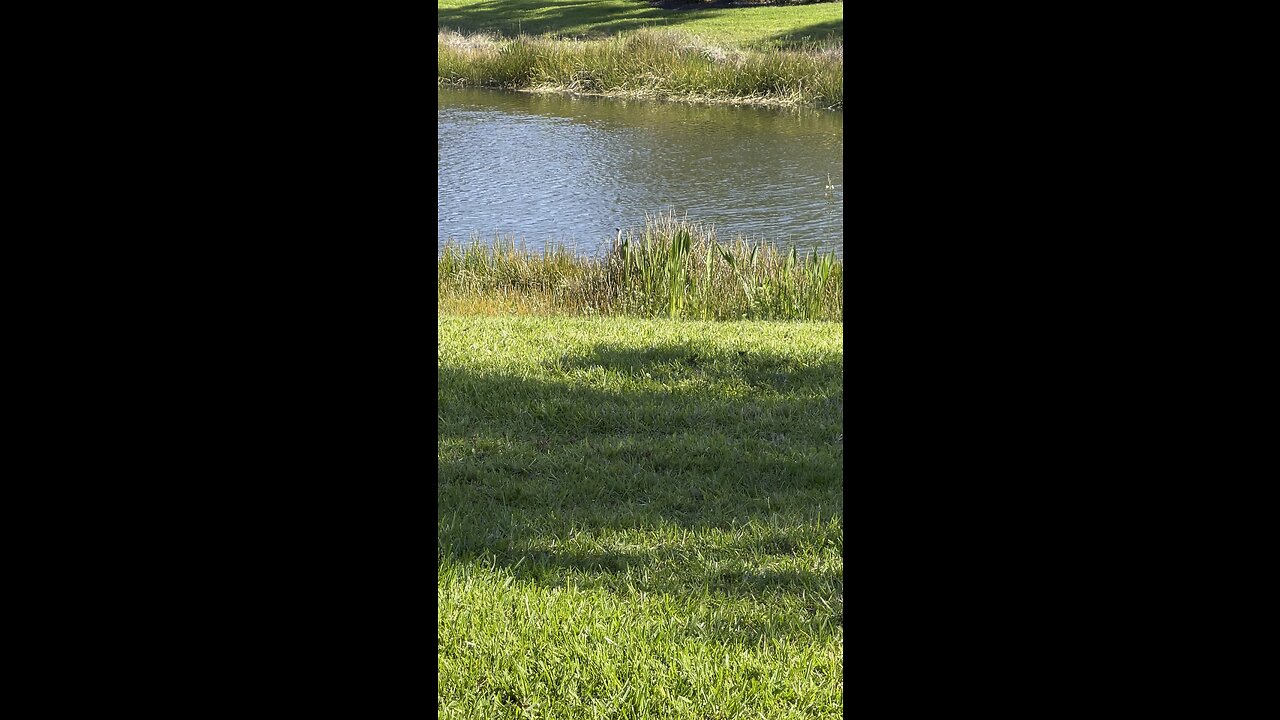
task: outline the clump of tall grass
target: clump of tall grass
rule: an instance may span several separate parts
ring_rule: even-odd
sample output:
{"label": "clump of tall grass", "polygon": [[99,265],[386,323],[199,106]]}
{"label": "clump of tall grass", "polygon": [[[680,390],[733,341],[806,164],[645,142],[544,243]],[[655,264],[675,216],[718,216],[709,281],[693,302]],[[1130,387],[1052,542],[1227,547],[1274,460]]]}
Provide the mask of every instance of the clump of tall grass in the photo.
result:
{"label": "clump of tall grass", "polygon": [[491,245],[474,236],[466,245],[446,244],[438,261],[438,299],[442,310],[488,314],[511,312],[522,314],[608,314],[612,308],[608,279],[601,264],[575,254],[564,247],[549,245],[542,252],[533,252],[508,237],[498,237]]}
{"label": "clump of tall grass", "polygon": [[843,108],[843,44],[793,49],[739,49],[714,46],[686,33],[663,29],[646,29],[604,40],[580,41],[522,36],[507,40],[481,36],[478,40],[443,31],[438,34],[438,83],[565,91],[644,98],[665,98],[730,101],[777,105],[816,105],[833,109]]}
{"label": "clump of tall grass", "polygon": [[769,243],[753,243],[740,236],[726,243],[716,239],[714,228],[669,215],[646,218],[644,229],[617,237],[600,258],[583,257],[556,245],[535,253],[502,238],[490,246],[476,238],[466,245],[447,244],[438,263],[438,298],[442,312],[602,315],[712,319],[760,319],[843,320],[843,264],[831,253],[801,253],[794,245],[784,251]]}

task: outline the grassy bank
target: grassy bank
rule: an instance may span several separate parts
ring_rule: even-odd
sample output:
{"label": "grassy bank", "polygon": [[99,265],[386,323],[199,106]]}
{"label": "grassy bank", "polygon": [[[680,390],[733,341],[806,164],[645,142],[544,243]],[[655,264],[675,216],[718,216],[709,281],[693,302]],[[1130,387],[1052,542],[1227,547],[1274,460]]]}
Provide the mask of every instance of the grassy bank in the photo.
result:
{"label": "grassy bank", "polygon": [[680,9],[665,8],[643,0],[505,0],[499,3],[488,0],[438,0],[438,29],[466,34],[486,34],[513,37],[521,34],[579,39],[599,39],[649,28],[677,29],[714,43],[761,49],[779,49],[841,40],[843,35],[843,2],[831,2],[797,5],[744,7],[723,7],[691,0]]}
{"label": "grassy bank", "polygon": [[843,321],[843,264],[831,253],[801,253],[795,246],[783,251],[770,244],[750,244],[740,238],[725,243],[717,240],[712,229],[667,215],[648,219],[644,230],[628,233],[599,259],[578,255],[558,247],[538,253],[522,250],[509,241],[446,246],[437,264],[438,306],[441,312],[476,314],[544,314],[689,318],[709,320],[766,319]]}
{"label": "grassy bank", "polygon": [[840,718],[843,686],[842,325],[831,323],[722,322],[536,317],[472,317],[441,315],[438,319],[438,701],[440,717],[629,718]]}
{"label": "grassy bank", "polygon": [[763,51],[739,50],[711,45],[695,37],[671,31],[644,30],[601,41],[569,41],[523,36],[508,40],[440,33],[438,41],[438,84],[444,84],[577,93],[645,99],[666,99],[782,106],[811,106],[833,109],[843,108],[843,47],[838,45],[807,51]]}
{"label": "grassy bank", "polygon": [[494,7],[492,3],[441,3],[438,10],[438,84],[447,84],[626,97],[843,109],[843,71],[842,2],[800,6],[665,10],[643,2],[610,0],[603,2],[549,3]]}

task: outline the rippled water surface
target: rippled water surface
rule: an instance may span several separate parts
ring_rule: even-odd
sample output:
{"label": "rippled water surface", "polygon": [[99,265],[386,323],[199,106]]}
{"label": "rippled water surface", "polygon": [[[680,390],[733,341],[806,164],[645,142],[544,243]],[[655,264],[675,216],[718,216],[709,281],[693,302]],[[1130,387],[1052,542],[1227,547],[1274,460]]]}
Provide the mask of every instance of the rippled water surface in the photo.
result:
{"label": "rippled water surface", "polygon": [[511,235],[535,249],[552,240],[595,255],[614,235],[616,227],[640,229],[647,214],[669,211],[715,225],[717,237],[724,239],[737,235],[843,252],[843,112],[708,106],[469,89],[438,88],[438,250],[449,238],[463,242],[477,234],[490,242],[496,234]]}

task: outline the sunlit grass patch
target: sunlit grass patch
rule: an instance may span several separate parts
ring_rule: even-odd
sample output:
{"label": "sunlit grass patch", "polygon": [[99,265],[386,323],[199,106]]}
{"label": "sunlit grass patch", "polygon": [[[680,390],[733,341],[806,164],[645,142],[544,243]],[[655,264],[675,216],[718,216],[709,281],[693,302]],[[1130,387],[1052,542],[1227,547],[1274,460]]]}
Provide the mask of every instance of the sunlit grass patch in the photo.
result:
{"label": "sunlit grass patch", "polygon": [[624,318],[443,316],[438,318],[438,701],[440,717],[649,718],[835,718],[841,715],[843,691],[842,325],[835,323],[671,321]]}

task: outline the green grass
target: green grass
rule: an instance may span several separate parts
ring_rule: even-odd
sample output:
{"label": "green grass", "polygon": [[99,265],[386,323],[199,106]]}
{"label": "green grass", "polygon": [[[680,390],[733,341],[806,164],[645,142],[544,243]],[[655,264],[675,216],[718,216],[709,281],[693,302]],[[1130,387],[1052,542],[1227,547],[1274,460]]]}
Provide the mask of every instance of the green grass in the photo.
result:
{"label": "green grass", "polygon": [[784,47],[807,42],[823,42],[843,36],[843,2],[788,6],[722,8],[707,7],[676,11],[657,8],[642,0],[511,0],[500,2],[489,0],[438,0],[438,28],[470,34],[481,33],[507,36],[548,34],[567,38],[601,38],[646,28],[661,27],[678,29],[717,43],[725,43],[743,47]]}
{"label": "green grass", "polygon": [[843,52],[842,45],[804,51],[779,50],[763,51],[728,49],[708,44],[693,36],[668,30],[642,30],[600,41],[568,41],[520,36],[509,40],[441,33],[438,38],[438,83],[645,98],[747,103],[783,106],[816,106],[832,109],[843,108]]}
{"label": "green grass", "polygon": [[598,260],[552,246],[539,254],[519,248],[509,239],[490,244],[475,240],[467,245],[446,244],[437,265],[438,307],[446,312],[474,314],[544,314],[692,318],[708,320],[749,319],[843,320],[843,264],[831,253],[801,253],[796,246],[783,251],[770,244],[751,244],[740,237],[726,243],[717,240],[712,229],[667,214],[648,218],[640,233],[630,233]]}
{"label": "green grass", "polygon": [[438,12],[438,84],[447,84],[630,97],[787,106],[816,106],[831,109],[843,109],[843,60],[842,3],[781,7],[723,8],[674,11],[650,7],[647,3],[607,0],[603,2],[539,3],[441,3]]}
{"label": "green grass", "polygon": [[843,706],[842,325],[835,323],[723,322],[547,317],[486,317],[438,316],[438,701],[440,718],[837,718]]}

